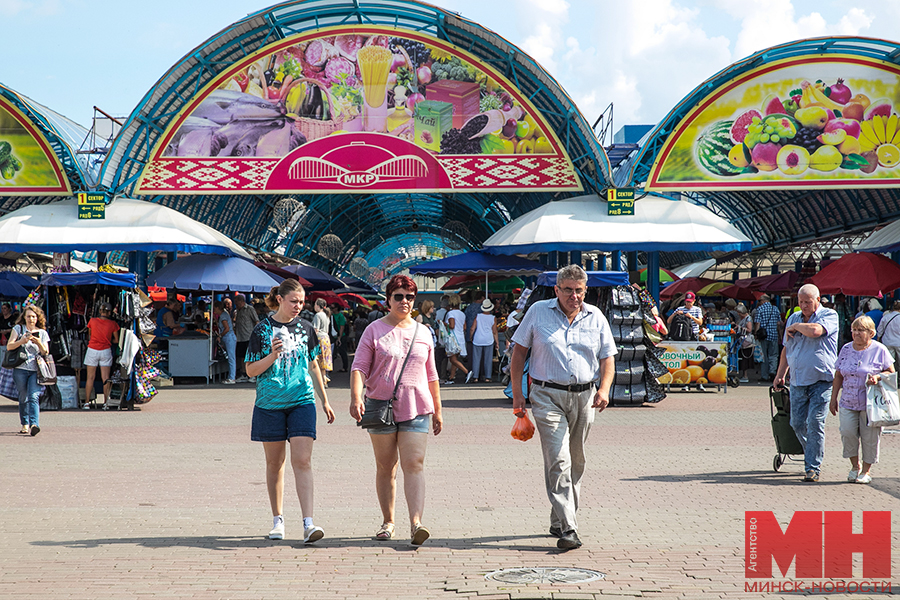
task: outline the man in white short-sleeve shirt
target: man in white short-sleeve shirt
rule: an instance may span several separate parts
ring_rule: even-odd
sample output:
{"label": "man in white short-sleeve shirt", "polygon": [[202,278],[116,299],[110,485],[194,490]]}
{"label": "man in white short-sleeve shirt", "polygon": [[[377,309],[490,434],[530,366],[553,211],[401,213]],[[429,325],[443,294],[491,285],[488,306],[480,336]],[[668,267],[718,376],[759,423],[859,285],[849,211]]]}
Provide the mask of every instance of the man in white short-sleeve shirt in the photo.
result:
{"label": "man in white short-sleeve shirt", "polygon": [[594,408],[603,411],[609,402],[609,390],[615,374],[614,356],[617,351],[608,321],[598,307],[583,303],[587,287],[587,275],[580,266],[570,265],[558,271],[555,289],[557,298],[536,302],[528,309],[513,336],[515,344],[511,364],[514,412],[521,414],[526,406],[521,383],[526,356],[531,349],[529,367],[532,383],[529,395],[542,446],[547,493],[551,504],[550,533],[558,538],[557,547],[563,549],[579,548],[582,544],[577,534],[576,511],[585,464],[584,445],[595,416]]}

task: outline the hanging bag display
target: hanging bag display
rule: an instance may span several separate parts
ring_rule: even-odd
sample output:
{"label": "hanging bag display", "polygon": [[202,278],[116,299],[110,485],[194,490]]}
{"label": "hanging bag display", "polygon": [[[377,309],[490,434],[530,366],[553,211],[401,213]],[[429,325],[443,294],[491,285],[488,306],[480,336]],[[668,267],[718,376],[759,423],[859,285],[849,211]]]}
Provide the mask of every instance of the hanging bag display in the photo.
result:
{"label": "hanging bag display", "polygon": [[[2,363],[2,368],[11,369],[18,367],[26,362],[27,358],[27,354],[24,344],[13,350],[7,350]],[[18,325],[14,329],[20,338],[22,335],[22,331]]]}
{"label": "hanging bag display", "polygon": [[359,427],[366,429],[377,427],[394,425],[393,402],[396,397],[398,389],[416,338],[420,323],[416,323],[412,339],[390,399],[388,400],[379,400],[365,397],[364,412],[361,419],[356,423]]}

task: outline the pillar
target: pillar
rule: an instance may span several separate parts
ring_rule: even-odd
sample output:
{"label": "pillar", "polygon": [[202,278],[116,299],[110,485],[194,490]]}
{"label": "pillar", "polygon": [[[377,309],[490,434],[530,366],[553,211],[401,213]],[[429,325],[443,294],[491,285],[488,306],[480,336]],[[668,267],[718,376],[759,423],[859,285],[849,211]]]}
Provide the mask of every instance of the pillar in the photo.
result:
{"label": "pillar", "polygon": [[611,253],[612,262],[611,271],[621,271],[621,251],[616,250]]}
{"label": "pillar", "polygon": [[556,251],[549,251],[548,254],[548,266],[549,270],[553,271],[557,271],[559,268],[559,253]]}
{"label": "pillar", "polygon": [[648,252],[648,257],[647,288],[655,300],[659,303],[660,292],[659,269],[659,251]]}
{"label": "pillar", "polygon": [[97,254],[97,268],[98,268],[106,264],[107,254],[106,252],[101,252],[99,251],[95,254]]}
{"label": "pillar", "polygon": [[638,270],[638,266],[637,251],[631,251],[626,253],[627,266],[629,271],[634,271]]}
{"label": "pillar", "polygon": [[574,250],[569,253],[569,264],[575,264],[583,267],[582,260],[582,252],[579,250]]}

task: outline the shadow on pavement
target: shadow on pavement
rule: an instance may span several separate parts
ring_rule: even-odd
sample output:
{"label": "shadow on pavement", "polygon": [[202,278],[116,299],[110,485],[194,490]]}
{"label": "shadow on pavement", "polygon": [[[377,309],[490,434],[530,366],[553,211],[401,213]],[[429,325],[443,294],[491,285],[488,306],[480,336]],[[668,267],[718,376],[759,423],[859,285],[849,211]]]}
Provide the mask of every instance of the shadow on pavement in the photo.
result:
{"label": "shadow on pavement", "polygon": [[818,486],[844,485],[848,483],[842,478],[838,478],[832,481],[824,478],[815,484],[802,482],[802,463],[799,470],[782,472],[746,471],[722,472],[670,475],[650,475],[632,478],[622,478],[621,481],[651,481],[665,483],[688,482],[699,482],[711,484],[737,484],[778,486],[795,484],[799,485]]}
{"label": "shadow on pavement", "polygon": [[[45,547],[64,547],[74,549],[93,549],[106,546],[127,545],[155,548],[190,547],[222,551],[261,548],[282,545],[294,548],[346,548],[376,547],[401,552],[417,551],[418,547],[412,546],[407,538],[396,538],[387,542],[365,537],[327,537],[313,544],[306,545],[300,540],[270,540],[264,537],[243,537],[197,536],[195,537],[160,537],[106,538],[52,541],[32,541],[31,545]],[[430,538],[423,547],[432,546],[455,549],[489,548],[555,554],[562,552],[555,547],[555,539],[548,535],[535,534],[526,536],[494,536],[460,539]],[[546,538],[546,545],[539,546],[513,543],[517,540],[531,540],[537,538]]]}

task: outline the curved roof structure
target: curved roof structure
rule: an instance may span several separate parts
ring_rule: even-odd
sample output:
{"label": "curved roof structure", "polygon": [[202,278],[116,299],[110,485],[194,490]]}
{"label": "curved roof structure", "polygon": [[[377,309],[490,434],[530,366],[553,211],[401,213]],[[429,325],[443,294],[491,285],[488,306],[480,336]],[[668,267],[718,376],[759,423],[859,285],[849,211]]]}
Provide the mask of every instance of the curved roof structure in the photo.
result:
{"label": "curved roof structure", "polygon": [[[867,229],[900,217],[900,191],[893,182],[869,186],[823,187],[819,189],[796,189],[787,185],[741,190],[718,190],[683,192],[684,196],[699,205],[704,205],[733,224],[751,239],[756,249],[778,249],[825,237]],[[723,89],[746,74],[776,62],[794,59],[799,63],[805,61],[825,61],[830,56],[841,55],[881,61],[889,65],[900,65],[900,44],[882,40],[857,37],[830,37],[802,40],[760,51],[724,69],[698,86],[675,106],[652,132],[636,157],[629,164],[631,170],[628,178],[633,186],[645,184],[666,143],[684,121],[714,90]],[[678,262],[690,262],[691,256],[681,255]]]}
{"label": "curved roof structure", "polygon": [[[525,53],[495,33],[446,10],[411,0],[308,0],[282,3],[250,15],[206,40],[165,73],[134,110],[113,145],[103,167],[100,186],[115,193],[131,194],[160,137],[197,92],[237,61],[285,37],[337,25],[384,26],[426,34],[460,47],[510,80],[542,114],[564,145],[586,193],[599,193],[608,186],[609,161],[587,122],[558,83]],[[241,195],[237,189],[235,195],[159,195],[147,199],[168,205],[223,232],[249,248],[284,254],[336,273],[344,269],[353,257],[367,260],[374,269],[385,266],[385,246],[409,244],[408,235],[447,239],[448,235],[459,249],[474,247],[512,219],[554,198],[573,195],[565,192],[501,193],[399,193],[322,194],[301,196],[308,209],[298,226],[287,232],[273,228],[273,206],[283,195]],[[316,252],[321,238],[328,233],[339,237],[343,245],[339,258],[329,259]]]}
{"label": "curved roof structure", "polygon": [[[91,189],[98,179],[103,155],[92,151],[89,147],[89,131],[66,117],[5,86],[0,83],[0,98],[22,113],[48,142],[60,164],[73,192],[83,191]],[[9,195],[0,193],[0,212],[6,213],[30,204],[40,204],[70,197],[67,193],[56,196],[43,194],[34,196],[19,194]]]}

